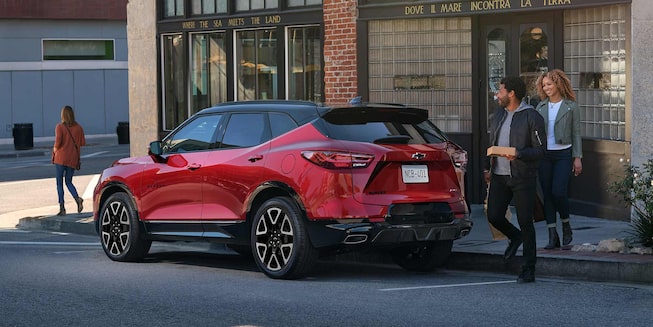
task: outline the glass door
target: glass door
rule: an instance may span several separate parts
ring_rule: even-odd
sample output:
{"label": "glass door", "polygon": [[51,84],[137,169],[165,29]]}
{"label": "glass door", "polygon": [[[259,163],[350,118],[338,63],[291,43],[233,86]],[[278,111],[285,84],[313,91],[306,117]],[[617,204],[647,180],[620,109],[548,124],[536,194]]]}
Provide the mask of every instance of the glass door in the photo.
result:
{"label": "glass door", "polygon": [[[496,103],[496,97],[501,79],[507,76],[520,76],[527,85],[527,96],[524,100],[535,106],[539,101],[534,83],[540,75],[554,67],[562,67],[562,60],[555,61],[554,41],[553,33],[554,19],[550,16],[536,15],[488,15],[479,19],[479,72],[480,76],[479,109],[476,113],[479,124],[480,135],[478,139],[479,143],[475,155],[480,159],[478,164],[473,168],[479,172],[474,176],[480,176],[483,168],[482,162],[486,159],[486,150],[489,144],[489,123],[493,115],[503,109]],[[474,188],[482,200],[485,195],[485,187]],[[480,181],[480,186],[485,182]]]}

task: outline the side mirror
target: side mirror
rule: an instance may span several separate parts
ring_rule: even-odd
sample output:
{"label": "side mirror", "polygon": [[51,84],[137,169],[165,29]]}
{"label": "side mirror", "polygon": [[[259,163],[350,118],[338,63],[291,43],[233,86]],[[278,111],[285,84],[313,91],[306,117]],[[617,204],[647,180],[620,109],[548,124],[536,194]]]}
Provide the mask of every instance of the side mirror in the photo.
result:
{"label": "side mirror", "polygon": [[161,143],[160,141],[154,141],[149,144],[149,148],[148,153],[150,155],[161,156],[162,152]]}

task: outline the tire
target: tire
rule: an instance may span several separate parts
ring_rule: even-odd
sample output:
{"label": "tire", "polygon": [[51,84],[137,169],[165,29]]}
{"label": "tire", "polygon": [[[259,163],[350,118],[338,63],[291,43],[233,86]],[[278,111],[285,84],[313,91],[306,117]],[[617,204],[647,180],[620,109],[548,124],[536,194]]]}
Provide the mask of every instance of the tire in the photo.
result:
{"label": "tire", "polygon": [[312,245],[309,239],[304,222],[304,216],[294,201],[286,197],[275,197],[268,200],[258,209],[253,221],[251,233],[252,250],[254,259],[259,268],[270,278],[279,279],[295,279],[304,277],[313,268],[318,256],[318,252]]}
{"label": "tire", "polygon": [[451,253],[453,242],[451,239],[446,241],[436,241],[424,243],[415,246],[396,248],[392,252],[393,261],[401,267],[409,271],[420,272],[429,272],[443,266],[447,261]]}
{"label": "tire", "polygon": [[125,262],[141,260],[148,252],[152,242],[143,239],[137,213],[129,196],[124,192],[112,194],[101,207],[99,221],[99,233],[102,246],[106,255],[112,260]]}

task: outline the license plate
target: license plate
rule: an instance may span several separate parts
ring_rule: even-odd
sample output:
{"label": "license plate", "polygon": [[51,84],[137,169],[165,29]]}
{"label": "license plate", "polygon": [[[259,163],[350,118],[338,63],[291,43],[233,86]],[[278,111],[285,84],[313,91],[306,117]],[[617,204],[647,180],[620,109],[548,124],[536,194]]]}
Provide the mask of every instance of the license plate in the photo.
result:
{"label": "license plate", "polygon": [[429,181],[428,173],[428,169],[426,165],[402,165],[402,179],[405,184],[412,183],[428,183]]}

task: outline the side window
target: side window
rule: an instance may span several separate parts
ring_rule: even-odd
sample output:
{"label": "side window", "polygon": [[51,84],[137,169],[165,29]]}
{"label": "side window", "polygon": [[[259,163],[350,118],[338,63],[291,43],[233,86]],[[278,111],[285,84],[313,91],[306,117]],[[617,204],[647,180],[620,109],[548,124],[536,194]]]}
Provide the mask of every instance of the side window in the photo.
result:
{"label": "side window", "polygon": [[237,114],[232,114],[228,122],[224,137],[222,141],[221,148],[240,148],[256,146],[270,139],[270,133],[266,123],[266,113],[235,113]]}
{"label": "side window", "polygon": [[275,138],[287,132],[297,128],[297,123],[289,116],[285,114],[279,113],[271,113],[269,116],[270,122],[270,126],[272,134],[272,138]]}
{"label": "side window", "polygon": [[211,145],[223,115],[205,115],[197,117],[183,126],[163,142],[163,153],[178,153],[194,151],[200,151],[209,149]]}

